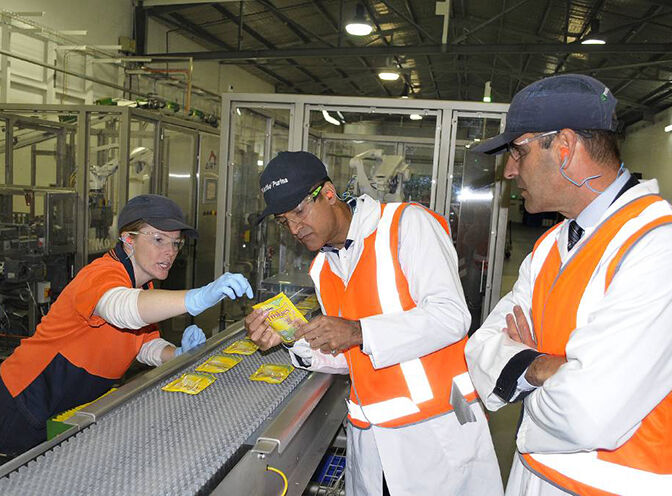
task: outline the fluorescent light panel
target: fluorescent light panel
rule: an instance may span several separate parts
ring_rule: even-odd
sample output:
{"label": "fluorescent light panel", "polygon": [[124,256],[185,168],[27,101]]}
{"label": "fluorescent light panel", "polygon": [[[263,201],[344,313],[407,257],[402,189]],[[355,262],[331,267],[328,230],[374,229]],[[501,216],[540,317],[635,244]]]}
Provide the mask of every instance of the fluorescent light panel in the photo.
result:
{"label": "fluorescent light panel", "polygon": [[328,113],[326,110],[322,110],[322,113],[323,117],[328,123],[339,126],[341,125],[340,121],[339,121]]}

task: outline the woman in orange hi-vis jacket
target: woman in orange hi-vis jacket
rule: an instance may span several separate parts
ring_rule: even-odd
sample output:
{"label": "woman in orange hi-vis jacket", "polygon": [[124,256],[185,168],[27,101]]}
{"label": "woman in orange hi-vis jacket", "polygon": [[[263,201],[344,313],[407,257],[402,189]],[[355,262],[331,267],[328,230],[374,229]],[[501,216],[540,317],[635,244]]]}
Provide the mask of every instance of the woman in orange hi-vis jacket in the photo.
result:
{"label": "woman in orange hi-vis jacket", "polygon": [[488,408],[494,410],[522,398],[524,409],[517,437],[517,453],[507,487],[506,495],[539,496],[583,495],[587,496],[672,494],[672,252],[672,206],[660,197],[656,180],[639,182],[620,162],[614,116],[616,100],[601,82],[584,75],[561,75],[534,82],[516,95],[510,107],[505,132],[475,149],[488,153],[509,150],[504,175],[520,186],[528,212],[557,211],[568,218],[542,236],[521,266],[517,282],[466,344],[466,356],[473,382]]}
{"label": "woman in orange hi-vis jacket", "polygon": [[[347,203],[339,199],[321,160],[307,152],[282,152],[268,164],[259,181],[267,206],[264,215],[271,214],[311,251],[319,251],[310,270],[323,313],[297,331],[298,341],[289,349],[294,364],[312,370],[351,375],[348,422],[345,482],[347,495],[502,495],[502,483],[485,417],[469,379],[463,352],[470,317],[459,282],[457,259],[445,219],[421,206],[402,203],[382,204],[365,194]],[[256,310],[245,319],[248,333],[264,350],[281,342],[265,322],[267,314]]]}
{"label": "woman in orange hi-vis jacket", "polygon": [[197,231],[187,224],[179,206],[168,198],[158,195],[140,195],[130,200],[119,214],[120,238],[116,247],[83,268],[65,288],[38,325],[34,335],[23,340],[18,348],[0,366],[0,453],[14,456],[45,440],[47,419],[55,414],[93,400],[108,390],[127,371],[134,359],[155,367],[205,341],[203,331],[195,325],[186,327],[179,348],[159,337],[159,330],[155,323],[185,313],[197,315],[225,297],[236,298],[245,294],[251,298],[252,291],[246,279],[240,274],[224,274],[207,286],[186,291],[153,289],[153,280],[165,280],[186,236],[197,237]]}

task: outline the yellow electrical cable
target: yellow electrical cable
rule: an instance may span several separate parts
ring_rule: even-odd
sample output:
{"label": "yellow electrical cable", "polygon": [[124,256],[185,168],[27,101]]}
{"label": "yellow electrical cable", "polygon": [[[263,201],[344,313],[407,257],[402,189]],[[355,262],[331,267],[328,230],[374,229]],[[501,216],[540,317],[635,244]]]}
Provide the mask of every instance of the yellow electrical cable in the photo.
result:
{"label": "yellow electrical cable", "polygon": [[284,473],[280,470],[274,467],[267,465],[266,470],[274,472],[280,475],[282,479],[284,484],[284,488],[280,496],[285,496],[287,492],[288,488],[288,482],[287,478]]}

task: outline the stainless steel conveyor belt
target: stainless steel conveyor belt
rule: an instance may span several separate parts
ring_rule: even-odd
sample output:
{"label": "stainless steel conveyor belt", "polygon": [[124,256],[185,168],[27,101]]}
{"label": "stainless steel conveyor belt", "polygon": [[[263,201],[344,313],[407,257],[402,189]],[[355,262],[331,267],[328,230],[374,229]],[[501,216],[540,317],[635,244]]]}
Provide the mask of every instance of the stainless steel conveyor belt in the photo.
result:
{"label": "stainless steel conveyor belt", "polygon": [[282,480],[265,469],[268,463],[286,472],[290,480],[290,494],[300,494],[345,416],[344,396],[348,387],[344,378],[312,373],[297,369],[282,383],[274,385],[249,381],[249,377],[262,363],[289,363],[288,353],[282,349],[247,356],[234,368],[219,376],[215,382],[198,395],[164,392],[161,387],[184,372],[191,371],[208,357],[221,351],[232,342],[243,337],[241,322],[208,340],[204,346],[136,378],[118,390],[79,412],[72,420],[73,427],[63,434],[0,467],[0,494],[25,496],[31,494],[103,495],[116,494],[169,495],[206,494],[216,490],[223,495],[281,494]]}

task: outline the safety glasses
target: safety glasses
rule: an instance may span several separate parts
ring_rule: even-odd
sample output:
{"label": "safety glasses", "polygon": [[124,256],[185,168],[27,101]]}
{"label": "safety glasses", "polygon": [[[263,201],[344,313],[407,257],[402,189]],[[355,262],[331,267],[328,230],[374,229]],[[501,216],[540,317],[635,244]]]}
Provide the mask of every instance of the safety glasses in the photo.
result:
{"label": "safety glasses", "polygon": [[160,249],[164,249],[170,246],[174,252],[178,252],[182,249],[185,243],[184,238],[177,238],[179,239],[172,238],[160,233],[152,231],[151,232],[135,231],[129,231],[129,234],[132,234],[136,235],[140,234],[149,237],[152,244],[156,247]]}
{"label": "safety glasses", "polygon": [[556,129],[554,131],[550,131],[536,135],[530,137],[518,142],[513,141],[506,145],[507,151],[513,160],[518,161],[526,155],[530,151],[524,146],[541,139],[545,137],[553,135],[559,133]]}
{"label": "safety glasses", "polygon": [[299,204],[299,205],[289,212],[282,214],[274,215],[273,218],[277,224],[286,229],[289,229],[290,224],[298,225],[307,219],[325,183],[323,182],[313,189]]}

